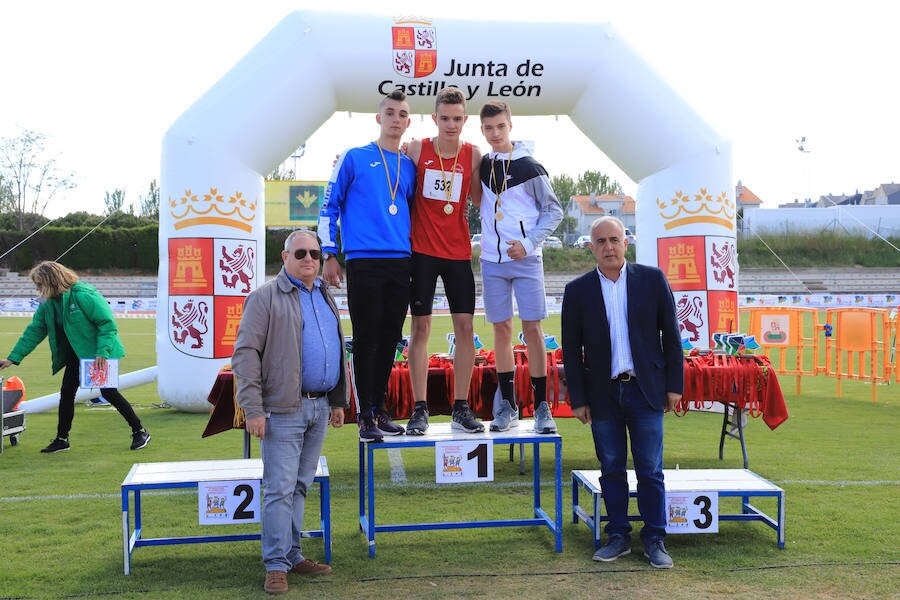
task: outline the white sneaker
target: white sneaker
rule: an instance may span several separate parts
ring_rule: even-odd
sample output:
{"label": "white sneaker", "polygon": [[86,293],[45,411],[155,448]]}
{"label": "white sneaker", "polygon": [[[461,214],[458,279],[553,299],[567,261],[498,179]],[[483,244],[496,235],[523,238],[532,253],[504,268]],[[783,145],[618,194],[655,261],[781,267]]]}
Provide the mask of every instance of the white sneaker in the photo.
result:
{"label": "white sneaker", "polygon": [[552,416],[548,403],[546,401],[540,403],[534,413],[534,431],[541,434],[551,434],[557,432],[557,426]]}
{"label": "white sneaker", "polygon": [[490,431],[502,432],[518,426],[519,413],[518,408],[514,410],[507,401],[501,401],[499,408],[496,415],[490,425]]}

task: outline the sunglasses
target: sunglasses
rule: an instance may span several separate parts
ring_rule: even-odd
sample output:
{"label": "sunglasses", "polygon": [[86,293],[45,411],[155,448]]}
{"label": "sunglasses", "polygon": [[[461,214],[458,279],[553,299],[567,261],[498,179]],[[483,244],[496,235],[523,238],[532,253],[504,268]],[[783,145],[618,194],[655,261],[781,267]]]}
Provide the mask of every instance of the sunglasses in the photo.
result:
{"label": "sunglasses", "polygon": [[311,249],[309,250],[301,248],[294,251],[293,256],[298,260],[302,260],[306,257],[308,252],[310,257],[314,260],[319,260],[321,257],[321,250],[315,249]]}

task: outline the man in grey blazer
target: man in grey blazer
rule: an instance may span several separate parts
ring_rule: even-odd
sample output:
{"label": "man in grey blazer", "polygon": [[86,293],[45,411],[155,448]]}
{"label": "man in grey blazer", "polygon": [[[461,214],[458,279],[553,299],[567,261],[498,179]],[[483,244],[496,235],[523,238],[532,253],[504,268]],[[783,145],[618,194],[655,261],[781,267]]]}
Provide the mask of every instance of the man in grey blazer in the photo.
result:
{"label": "man in grey blazer", "polygon": [[683,359],[673,295],[663,274],[658,268],[626,262],[624,256],[628,244],[623,223],[615,217],[601,217],[591,225],[591,245],[598,267],[566,285],[562,310],[562,350],[573,415],[585,424],[590,424],[602,474],[600,482],[609,521],[605,528],[608,540],[593,556],[594,560],[611,561],[630,552],[632,528],[628,519],[627,444],[630,437],[634,465],[638,482],[638,508],[644,523],[640,536],[651,565],[657,568],[670,568],[674,565],[664,545],[666,520],[663,469],[663,414],[673,409],[683,390]]}

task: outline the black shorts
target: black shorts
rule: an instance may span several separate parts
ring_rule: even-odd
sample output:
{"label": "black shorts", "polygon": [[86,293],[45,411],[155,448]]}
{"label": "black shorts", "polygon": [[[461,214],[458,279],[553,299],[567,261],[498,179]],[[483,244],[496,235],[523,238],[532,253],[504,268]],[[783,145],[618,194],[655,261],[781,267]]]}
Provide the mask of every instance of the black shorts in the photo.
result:
{"label": "black shorts", "polygon": [[410,310],[412,315],[417,316],[431,315],[435,293],[437,278],[441,276],[451,313],[459,313],[474,314],[475,304],[475,282],[470,260],[453,260],[412,252],[412,274],[410,288]]}

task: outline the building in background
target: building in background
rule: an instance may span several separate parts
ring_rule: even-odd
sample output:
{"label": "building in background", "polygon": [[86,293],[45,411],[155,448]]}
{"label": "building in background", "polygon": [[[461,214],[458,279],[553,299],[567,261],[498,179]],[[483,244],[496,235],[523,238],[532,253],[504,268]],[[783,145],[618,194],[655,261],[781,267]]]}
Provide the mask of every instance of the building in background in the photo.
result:
{"label": "building in background", "polygon": [[581,235],[588,234],[593,220],[603,216],[615,216],[622,220],[626,227],[635,232],[635,202],[633,198],[624,194],[591,194],[574,196],[570,200],[566,214],[576,219],[576,234]]}

